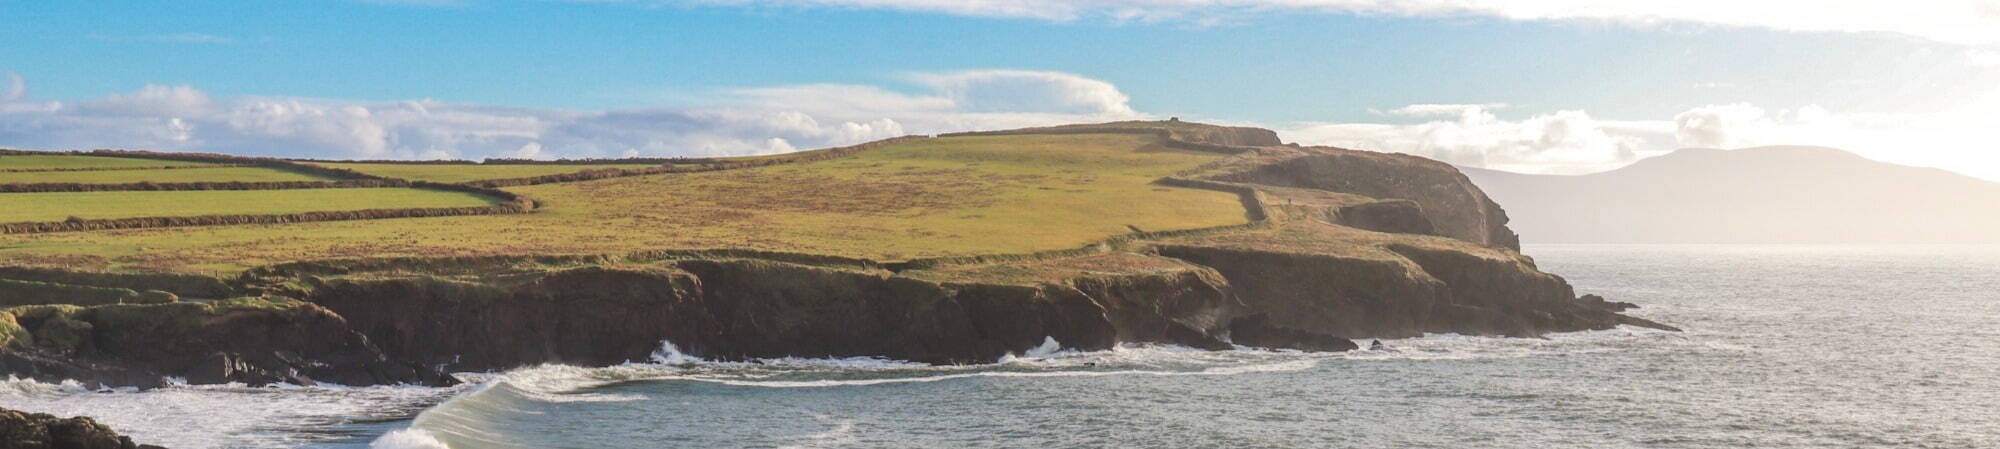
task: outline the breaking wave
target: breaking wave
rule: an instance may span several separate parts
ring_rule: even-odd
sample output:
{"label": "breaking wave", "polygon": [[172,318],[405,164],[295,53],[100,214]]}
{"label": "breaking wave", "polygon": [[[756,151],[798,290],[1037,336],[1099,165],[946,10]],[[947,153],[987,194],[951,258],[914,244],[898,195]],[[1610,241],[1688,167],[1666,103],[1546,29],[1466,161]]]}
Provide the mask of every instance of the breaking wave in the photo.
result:
{"label": "breaking wave", "polygon": [[[1307,370],[1325,357],[1307,357],[1304,353],[1251,350],[1217,352],[1173,346],[1123,346],[1107,351],[1092,352],[1065,350],[1051,337],[1041,345],[986,365],[942,366],[869,357],[815,359],[787,357],[734,362],[707,360],[685,354],[668,341],[648,361],[600,368],[542,365],[489,376],[467,376],[479,386],[418,415],[408,428],[393,431],[376,440],[371,447],[385,449],[456,447],[519,448],[506,418],[541,414],[541,405],[580,402],[623,402],[649,399],[641,394],[603,392],[604,387],[637,382],[681,382],[735,387],[796,389],[855,387],[895,384],[929,383],[978,378],[1036,378],[1138,376],[1222,376]],[[852,439],[855,424],[820,415],[814,419],[829,423],[829,430],[808,435],[785,447],[815,447]]]}
{"label": "breaking wave", "polygon": [[0,407],[65,416],[89,416],[138,441],[178,448],[292,448],[374,436],[390,423],[408,419],[422,410],[461,392],[465,388],[439,388],[412,386],[349,387],[280,385],[265,387],[250,387],[239,384],[190,386],[176,385],[142,391],[132,388],[105,388],[69,381],[50,383],[10,377],[0,383]]}
{"label": "breaking wave", "polygon": [[[283,448],[289,447],[456,448],[522,448],[519,426],[552,418],[550,410],[565,404],[622,403],[664,399],[660,396],[620,386],[647,384],[792,391],[948,383],[981,379],[1191,378],[1302,372],[1333,362],[1453,360],[1526,357],[1538,354],[1616,351],[1686,339],[1680,334],[1622,327],[1614,330],[1557,335],[1545,340],[1440,335],[1388,341],[1393,350],[1322,353],[1252,349],[1214,351],[1167,345],[1129,345],[1103,351],[1071,351],[1050,337],[1037,347],[981,365],[941,366],[871,357],[833,358],[774,358],[718,362],[686,354],[667,341],[646,361],[594,368],[546,364],[498,373],[460,373],[463,385],[447,388],[408,386],[351,387],[313,386],[176,385],[147,391],[99,388],[72,382],[49,383],[10,378],[0,382],[0,406],[67,416],[89,415],[140,441],[177,447]],[[851,445],[864,426],[837,416],[816,413],[801,417],[817,428],[778,447],[821,447]]]}

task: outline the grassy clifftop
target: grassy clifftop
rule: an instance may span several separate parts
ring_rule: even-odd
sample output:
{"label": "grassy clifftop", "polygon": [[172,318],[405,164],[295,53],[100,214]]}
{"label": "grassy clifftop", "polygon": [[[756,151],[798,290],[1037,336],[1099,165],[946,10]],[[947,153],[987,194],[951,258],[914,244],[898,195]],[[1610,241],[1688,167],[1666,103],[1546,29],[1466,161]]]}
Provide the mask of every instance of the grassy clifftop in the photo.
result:
{"label": "grassy clifftop", "polygon": [[[87,379],[140,386],[173,375],[198,383],[436,383],[450,370],[493,370],[538,363],[606,364],[643,358],[663,339],[710,358],[869,356],[944,363],[982,363],[1057,339],[1066,349],[1099,350],[1131,341],[1220,349],[1241,345],[1309,350],[1354,350],[1353,338],[1413,336],[1433,332],[1521,336],[1628,325],[1671,328],[1616,313],[1631,305],[1576,297],[1570,286],[1517,252],[1503,212],[1450,166],[1419,158],[1351,150],[1281,145],[1268,130],[1167,122],[1127,122],[895,139],[854,147],[749,159],[654,161],[651,168],[572,172],[607,160],[523,166],[548,177],[435,185],[391,176],[478,178],[516,169],[460,163],[367,165],[365,173],[280,161],[165,155],[190,160],[323,171],[346,184],[268,184],[227,191],[158,192],[97,186],[81,191],[117,199],[164,193],[276,196],[321,192],[427,189],[507,199],[508,214],[406,218],[350,213],[352,221],[169,220],[150,228],[24,227],[0,237],[0,277],[15,308],[0,308],[0,372],[42,379]],[[91,200],[57,201],[49,189],[28,184],[0,195],[46,217],[83,209]]]}
{"label": "grassy clifftop", "polygon": [[[0,265],[36,265],[91,269],[228,273],[260,265],[326,258],[620,253],[667,248],[748,248],[895,260],[910,258],[1029,252],[1068,248],[1124,233],[1197,228],[1244,223],[1248,218],[1236,194],[1152,184],[1158,178],[1222,159],[1227,155],[1171,147],[1163,137],[1139,134],[1084,133],[945,137],[899,141],[843,157],[793,164],[687,173],[670,173],[504,188],[535,200],[540,207],[527,214],[0,235]],[[187,209],[192,214],[216,214],[272,202],[310,210],[339,189],[190,192],[0,193],[11,214],[39,220],[60,220],[83,211],[116,215],[121,203]],[[579,165],[353,165],[370,175],[446,179],[489,176],[468,171],[506,170],[504,176],[590,169]],[[397,189],[351,189],[363,195],[336,195],[342,208],[366,208],[360,204]],[[207,197],[240,196],[240,201],[202,203]],[[403,207],[401,199],[381,207]],[[174,195],[170,202],[147,199]],[[144,173],[134,170],[93,173]]]}

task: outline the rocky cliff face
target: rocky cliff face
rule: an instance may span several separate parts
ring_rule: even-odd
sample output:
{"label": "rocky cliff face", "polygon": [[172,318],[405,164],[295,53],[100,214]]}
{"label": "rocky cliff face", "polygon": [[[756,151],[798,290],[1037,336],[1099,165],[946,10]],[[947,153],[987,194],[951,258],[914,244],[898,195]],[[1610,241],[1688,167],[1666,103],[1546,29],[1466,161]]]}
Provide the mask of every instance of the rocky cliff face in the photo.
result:
{"label": "rocky cliff face", "polygon": [[[53,297],[4,298],[0,304],[32,304],[0,310],[0,370],[45,380],[84,379],[115,385],[156,385],[166,376],[182,376],[192,383],[446,383],[445,372],[499,370],[539,363],[602,365],[646,359],[666,340],[695,355],[718,359],[873,356],[937,363],[984,363],[1056,340],[1069,349],[1094,350],[1143,341],[1222,350],[1236,345],[1313,350],[1354,350],[1352,339],[1443,333],[1520,336],[1631,325],[1663,329],[1671,327],[1617,313],[1631,305],[1577,296],[1562,278],[1540,271],[1518,251],[1504,212],[1452,167],[1415,157],[1336,149],[1281,147],[1269,131],[1167,122],[1102,124],[1119,132],[1150,132],[1235,156],[1178,176],[1178,184],[1242,194],[1253,224],[1190,232],[1136,234],[1083,249],[937,263],[888,263],[823,256],[746,251],[658,252],[628,255],[372,259],[312,261],[254,269],[230,283],[212,279],[0,269],[10,291],[43,291],[96,301],[87,306]],[[205,303],[174,302],[169,293],[248,297]],[[148,289],[164,290],[150,304],[121,304]],[[1099,132],[1090,127],[1059,127],[1037,132]]]}
{"label": "rocky cliff face", "polygon": [[390,361],[362,335],[349,328],[345,319],[322,307],[283,298],[240,298],[209,303],[125,304],[88,307],[65,305],[13,307],[0,312],[0,330],[6,340],[0,347],[0,369],[11,374],[48,381],[77,380],[94,385],[151,387],[165,384],[167,377],[178,377],[195,384],[239,382],[250,384],[290,383],[309,386],[320,380],[349,385],[442,382],[441,377],[423,374],[415,365]]}
{"label": "rocky cliff face", "polygon": [[[983,363],[1037,346],[1050,337],[1078,349],[1106,349],[1120,342],[1153,341],[1226,348],[1219,338],[1234,300],[1216,273],[1189,265],[1172,266],[1163,272],[1062,272],[1047,278],[995,280],[937,271],[905,273],[749,259],[633,260],[617,266],[553,267],[525,264],[504,275],[472,279],[443,274],[410,275],[406,269],[393,276],[365,269],[317,273],[288,293],[337,312],[394,359],[454,370],[492,370],[545,362],[599,365],[646,359],[663,339],[704,358],[737,359],[788,356],[817,357],[878,356],[937,363]],[[1103,255],[1078,258],[1141,257],[1136,255]],[[1089,261],[1063,260],[1047,266]]]}
{"label": "rocky cliff face", "polygon": [[1623,324],[1663,329],[1671,327],[1615,313],[1614,309],[1578,300],[1563,279],[1537,270],[1528,260],[1509,250],[1481,247],[1443,238],[1369,232],[1321,222],[1295,222],[1271,230],[1171,240],[1156,247],[1159,254],[1218,269],[1253,314],[1269,315],[1263,319],[1273,327],[1353,338],[1407,337],[1430,333],[1531,336],[1547,333],[1611,328]]}

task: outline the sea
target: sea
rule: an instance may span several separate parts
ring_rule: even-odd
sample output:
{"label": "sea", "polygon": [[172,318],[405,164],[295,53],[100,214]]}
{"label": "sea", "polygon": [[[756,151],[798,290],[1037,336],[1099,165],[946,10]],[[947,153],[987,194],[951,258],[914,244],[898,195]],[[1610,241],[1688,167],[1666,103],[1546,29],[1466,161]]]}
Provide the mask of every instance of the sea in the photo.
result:
{"label": "sea", "polygon": [[780,359],[721,363],[683,354],[666,341],[652,358],[611,367],[538,366],[501,373],[466,373],[467,384],[450,388],[181,386],[139,391],[17,380],[0,383],[0,407],[96,418],[141,442],[184,448],[1348,448],[2000,448],[2000,246],[1532,245],[1525,250],[1543,269],[1567,277],[1580,291],[1641,304],[1635,315],[1685,328],[1684,333],[1625,328],[1526,339],[1444,335],[1383,341],[1387,349],[1325,354],[1260,350],[1207,351],[1170,346],[1134,345],[1093,352],[1058,351],[1058,342],[978,366],[929,366],[882,359]]}

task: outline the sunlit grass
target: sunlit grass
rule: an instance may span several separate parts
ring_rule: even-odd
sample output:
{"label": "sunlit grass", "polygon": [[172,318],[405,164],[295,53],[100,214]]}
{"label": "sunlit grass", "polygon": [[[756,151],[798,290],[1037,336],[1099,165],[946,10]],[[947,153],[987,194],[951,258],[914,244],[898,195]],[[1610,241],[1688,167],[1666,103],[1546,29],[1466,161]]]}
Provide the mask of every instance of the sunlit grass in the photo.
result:
{"label": "sunlit grass", "polygon": [[130,191],[31,193],[0,193],[0,222],[62,221],[72,216],[90,219],[142,217],[253,214],[281,214],[315,211],[336,211],[393,208],[482,206],[491,204],[491,200],[469,193],[407,188],[354,188],[350,189],[321,189],[220,191]]}
{"label": "sunlit grass", "polygon": [[752,248],[886,259],[1026,252],[1075,247],[1137,228],[1152,231],[1245,223],[1245,211],[1234,194],[1153,185],[1155,179],[1223,156],[1166,148],[1147,135],[1029,135],[930,139],[885,146],[842,159],[716,172],[653,175],[508,188],[535,197],[544,207],[531,214],[83,232],[0,236],[0,261],[76,266],[227,272],[261,264],[329,257],[616,253],[672,248]]}
{"label": "sunlit grass", "polygon": [[67,155],[0,155],[0,170],[25,169],[99,168],[126,168],[180,166],[215,165],[206,163],[151,159],[114,157]]}

